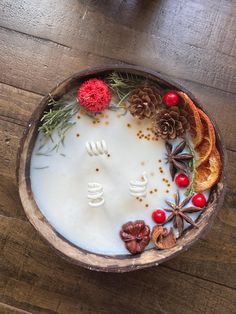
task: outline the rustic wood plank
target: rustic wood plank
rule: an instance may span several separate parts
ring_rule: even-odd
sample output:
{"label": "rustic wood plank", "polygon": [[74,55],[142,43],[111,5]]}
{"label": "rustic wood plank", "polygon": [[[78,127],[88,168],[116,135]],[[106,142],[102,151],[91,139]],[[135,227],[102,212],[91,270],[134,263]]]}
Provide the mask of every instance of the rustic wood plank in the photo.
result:
{"label": "rustic wood plank", "polygon": [[31,314],[30,312],[22,310],[12,306],[5,304],[4,304],[0,302],[0,312],[3,314]]}
{"label": "rustic wood plank", "polygon": [[[94,55],[92,53],[77,51],[71,49],[57,44],[53,42],[43,40],[32,37],[0,28],[0,37],[1,57],[0,61],[1,75],[1,82],[18,87],[22,89],[32,91],[39,94],[47,94],[55,85],[74,73],[88,67],[98,66],[104,64],[114,63],[114,60],[107,58]],[[117,60],[115,63],[119,63]],[[25,69],[31,69],[28,71]]]}
{"label": "rustic wood plank", "polygon": [[32,113],[42,98],[42,96],[35,93],[28,92],[20,89],[14,88],[8,85],[0,83],[0,115],[1,119],[21,125],[26,126],[29,120]]}
{"label": "rustic wood plank", "polygon": [[[0,269],[1,313],[86,313],[190,313],[235,313],[235,280],[235,259],[236,156],[235,93],[236,53],[235,20],[236,8],[233,0],[217,1],[213,0],[147,1],[142,0],[118,1],[51,0],[38,2],[34,0],[16,1],[2,0],[0,4],[1,17],[0,22],[0,66],[1,70],[0,81],[20,88],[14,88],[0,83],[0,214],[0,240],[1,256]],[[19,201],[15,179],[15,167],[17,147],[31,113],[42,96],[22,90],[28,90],[40,94],[45,94],[56,84],[73,73],[91,66],[117,62],[116,59],[147,66],[159,70],[186,87],[202,102],[218,123],[228,148],[229,160],[228,190],[225,202],[209,234],[186,253],[162,266],[124,275],[92,273],[69,264],[60,258],[42,241],[26,219]]]}
{"label": "rustic wood plank", "polygon": [[[235,7],[232,1],[222,1],[218,4],[214,1],[163,1],[157,4],[153,1],[140,1],[141,3],[134,1],[117,2],[115,6],[111,4],[99,4],[93,1],[88,2],[73,0],[45,1],[40,4],[36,1],[13,2],[5,0],[0,3],[5,13],[0,21],[0,25],[8,29],[12,29],[57,43],[66,49],[78,49],[84,54],[92,52],[98,56],[122,60],[126,62],[138,64],[156,69],[171,75],[228,91],[235,92],[236,88],[236,83],[234,75],[236,68],[235,56],[236,48],[234,31],[236,27],[236,20],[234,16]],[[58,61],[62,62],[63,56]],[[227,28],[227,36],[224,35]]]}
{"label": "rustic wood plank", "polygon": [[191,313],[233,313],[236,290],[183,273],[174,271],[164,266],[143,270],[137,273],[115,274],[94,273],[67,263],[53,253],[50,248],[39,239],[31,226],[26,222],[1,216],[0,221],[0,233],[2,257],[2,270],[1,291],[5,291],[1,297],[2,301],[27,311],[35,313],[119,313],[189,313],[191,303]]}

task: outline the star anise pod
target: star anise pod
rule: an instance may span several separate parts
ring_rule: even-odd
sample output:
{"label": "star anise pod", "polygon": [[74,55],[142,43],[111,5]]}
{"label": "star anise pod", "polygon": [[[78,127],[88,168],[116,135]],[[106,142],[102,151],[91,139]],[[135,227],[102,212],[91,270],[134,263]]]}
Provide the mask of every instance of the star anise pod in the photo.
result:
{"label": "star anise pod", "polygon": [[122,228],[120,232],[120,236],[121,238],[125,243],[125,245],[128,251],[132,254],[137,254],[143,252],[146,246],[149,244],[150,240],[150,230],[149,226],[145,224],[146,223],[142,220],[138,220],[133,222],[128,222],[122,226]]}
{"label": "star anise pod", "polygon": [[167,150],[166,159],[167,163],[169,163],[169,168],[172,179],[173,181],[176,174],[178,170],[179,171],[187,172],[188,168],[188,162],[192,160],[193,159],[193,155],[189,153],[182,153],[185,147],[186,147],[186,143],[187,142],[183,141],[176,146],[174,150],[173,149],[173,145],[168,142],[165,143],[166,149]]}
{"label": "star anise pod", "polygon": [[164,210],[171,213],[164,223],[165,224],[169,222],[173,219],[173,226],[178,229],[179,235],[180,236],[182,235],[183,231],[184,220],[193,226],[198,228],[198,227],[194,221],[186,214],[201,211],[205,208],[191,207],[185,208],[185,207],[189,202],[191,200],[192,196],[190,196],[186,198],[181,202],[180,201],[180,196],[178,191],[175,196],[175,203],[169,202],[170,201],[165,201],[168,206],[172,207],[167,209],[165,208]]}

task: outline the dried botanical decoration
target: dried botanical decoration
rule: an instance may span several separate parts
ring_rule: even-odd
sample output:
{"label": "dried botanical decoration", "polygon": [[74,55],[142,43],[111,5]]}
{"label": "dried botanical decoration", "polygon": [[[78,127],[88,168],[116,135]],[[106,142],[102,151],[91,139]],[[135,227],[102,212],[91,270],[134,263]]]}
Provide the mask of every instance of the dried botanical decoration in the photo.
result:
{"label": "dried botanical decoration", "polygon": [[149,244],[150,240],[150,230],[149,226],[145,224],[146,223],[142,220],[138,220],[133,222],[128,222],[122,226],[122,228],[120,232],[121,239],[125,242],[125,245],[128,251],[132,254],[137,254],[143,252],[146,246]]}
{"label": "dried botanical decoration", "polygon": [[168,233],[167,229],[162,226],[158,225],[153,227],[152,234],[151,238],[157,249],[168,249],[174,247],[176,243],[176,238],[172,227]]}
{"label": "dried botanical decoration", "polygon": [[44,135],[46,139],[52,139],[52,135],[55,130],[57,130],[59,137],[59,143],[55,144],[54,148],[58,148],[61,143],[63,144],[66,132],[76,123],[71,121],[71,119],[80,109],[76,101],[70,102],[65,101],[63,98],[58,100],[54,99],[52,95],[49,94],[49,99],[48,103],[49,111],[45,111],[41,119],[41,125],[38,130]]}
{"label": "dried botanical decoration", "polygon": [[200,144],[195,148],[197,155],[197,162],[196,166],[198,167],[209,159],[210,156],[212,151],[214,150],[216,141],[215,134],[214,126],[213,125],[209,118],[202,110],[198,109],[198,112],[200,116],[203,128],[203,138]]}
{"label": "dried botanical decoration", "polygon": [[107,76],[106,81],[106,82],[115,95],[117,95],[119,102],[117,105],[118,107],[128,98],[130,94],[136,87],[145,82],[145,79],[141,76],[135,74],[124,72],[123,73],[114,71]]}
{"label": "dried botanical decoration", "polygon": [[185,208],[185,207],[190,201],[192,196],[190,196],[186,198],[180,203],[180,196],[178,191],[175,196],[175,203],[174,203],[167,201],[165,203],[171,207],[163,210],[166,210],[164,211],[171,212],[170,216],[167,218],[164,224],[168,223],[169,221],[173,220],[173,226],[178,229],[179,235],[180,236],[182,235],[184,222],[185,221],[192,225],[192,226],[197,227],[196,223],[186,214],[191,213],[197,212],[203,210],[203,208],[193,207],[193,206]]}
{"label": "dried botanical decoration", "polygon": [[153,124],[153,129],[154,133],[164,139],[175,139],[178,137],[183,137],[186,132],[190,130],[190,125],[188,119],[188,113],[184,110],[178,107],[179,106],[174,106],[167,109],[163,109],[159,111],[155,117]]}
{"label": "dried botanical decoration", "polygon": [[173,150],[173,147],[171,143],[167,142],[165,144],[167,152],[166,156],[166,160],[169,164],[169,168],[172,179],[173,181],[177,171],[182,171],[186,172],[189,168],[188,162],[192,160],[193,159],[193,155],[189,153],[183,153],[184,148],[185,150],[186,145],[186,141],[181,141]]}
{"label": "dried botanical decoration", "polygon": [[203,136],[203,128],[199,113],[197,107],[191,99],[186,93],[182,92],[178,92],[178,94],[181,98],[181,108],[187,112],[188,114],[188,120],[190,124],[190,128],[189,132],[191,135],[193,146],[196,147],[201,143]]}
{"label": "dried botanical decoration", "polygon": [[161,99],[160,92],[156,87],[152,86],[142,86],[134,90],[129,98],[130,105],[128,108],[130,112],[133,116],[142,120],[142,119],[147,118],[152,118],[157,113],[159,105],[160,105],[162,100]]}
{"label": "dried botanical decoration", "polygon": [[86,81],[82,84],[78,90],[77,99],[78,102],[86,111],[96,113],[104,111],[109,105],[112,96],[108,86],[104,81],[99,79],[94,78]]}
{"label": "dried botanical decoration", "polygon": [[221,158],[219,152],[215,147],[209,157],[208,161],[202,164],[198,167],[196,169],[195,179],[194,184],[194,188],[195,192],[203,192],[213,187],[219,180],[221,175],[222,167],[222,163]]}

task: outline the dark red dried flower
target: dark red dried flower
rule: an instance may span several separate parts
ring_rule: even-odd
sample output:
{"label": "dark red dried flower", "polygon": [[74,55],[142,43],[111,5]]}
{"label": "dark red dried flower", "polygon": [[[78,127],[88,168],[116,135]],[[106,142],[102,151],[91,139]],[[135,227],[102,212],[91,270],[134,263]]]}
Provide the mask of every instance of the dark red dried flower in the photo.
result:
{"label": "dark red dried flower", "polygon": [[146,246],[149,244],[150,240],[150,230],[149,226],[145,224],[146,223],[142,220],[138,220],[133,222],[128,222],[122,226],[122,228],[120,232],[121,239],[125,242],[125,245],[128,251],[132,254],[137,254],[143,252]]}
{"label": "dark red dried flower", "polygon": [[111,99],[112,96],[108,86],[104,81],[97,79],[90,79],[86,81],[80,86],[80,87],[78,91],[77,98],[77,100],[82,107],[84,107],[87,111],[92,112],[100,112],[106,109],[110,103]]}

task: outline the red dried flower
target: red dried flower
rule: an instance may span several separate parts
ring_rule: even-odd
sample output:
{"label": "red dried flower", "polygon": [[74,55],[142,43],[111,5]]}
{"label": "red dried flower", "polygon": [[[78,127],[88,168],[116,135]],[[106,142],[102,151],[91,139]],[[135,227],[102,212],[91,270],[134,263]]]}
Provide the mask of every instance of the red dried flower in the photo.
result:
{"label": "red dried flower", "polygon": [[143,252],[146,246],[149,244],[150,240],[150,230],[149,226],[145,224],[146,223],[142,220],[138,220],[133,222],[128,222],[122,226],[122,228],[120,232],[121,239],[125,242],[125,245],[128,251],[133,254],[137,254]]}
{"label": "red dried flower", "polygon": [[80,86],[80,87],[78,91],[77,98],[77,100],[81,106],[85,108],[87,111],[92,112],[100,112],[106,109],[108,106],[110,102],[112,96],[108,86],[104,81],[97,79],[90,79],[86,81]]}

